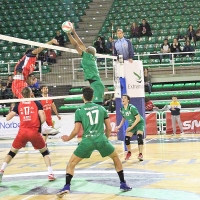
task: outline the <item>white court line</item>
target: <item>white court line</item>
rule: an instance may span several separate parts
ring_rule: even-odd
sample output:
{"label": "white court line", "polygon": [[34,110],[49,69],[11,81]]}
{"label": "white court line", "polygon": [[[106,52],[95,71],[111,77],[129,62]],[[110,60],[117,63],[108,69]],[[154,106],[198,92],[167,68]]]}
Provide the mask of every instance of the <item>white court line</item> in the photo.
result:
{"label": "white court line", "polygon": [[31,195],[27,197],[21,200],[26,200],[36,195]]}
{"label": "white court line", "polygon": [[[91,167],[88,168],[90,169],[95,168],[97,166],[103,164],[109,160],[111,160],[111,158],[108,159],[95,165]],[[153,138],[147,141],[144,142],[147,143],[150,141],[155,139]],[[137,146],[135,146],[131,148],[131,150],[137,148]],[[122,153],[118,154],[120,157],[121,154],[125,154],[124,153],[123,151]]]}

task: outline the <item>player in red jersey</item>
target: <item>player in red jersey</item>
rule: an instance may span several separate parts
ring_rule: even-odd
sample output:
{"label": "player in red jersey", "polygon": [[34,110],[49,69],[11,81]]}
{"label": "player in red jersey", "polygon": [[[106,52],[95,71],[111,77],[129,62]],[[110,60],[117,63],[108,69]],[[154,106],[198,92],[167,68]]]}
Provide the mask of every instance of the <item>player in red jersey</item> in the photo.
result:
{"label": "player in red jersey", "polygon": [[40,152],[44,158],[44,160],[48,168],[48,177],[49,181],[51,181],[55,180],[52,169],[51,164],[51,160],[49,154],[49,152],[41,135],[41,124],[45,122],[46,118],[41,103],[37,101],[28,101],[28,98],[30,98],[32,94],[32,90],[28,87],[24,87],[26,88],[22,89],[22,94],[24,98],[27,98],[27,101],[21,102],[15,105],[15,106],[11,112],[6,116],[6,120],[10,120],[11,119],[17,114],[19,115],[20,119],[20,124],[18,133],[16,137],[13,142],[12,146],[9,152],[4,159],[0,172],[0,182],[1,182],[3,174],[7,166],[11,161],[17,153],[19,149],[23,148],[28,143],[26,142],[31,142],[34,148],[39,149]]}
{"label": "player in red jersey", "polygon": [[[32,77],[29,77],[29,76],[34,70],[35,64],[37,57],[37,55],[45,48],[40,47],[39,48],[33,49],[28,49],[25,53],[25,54],[19,61],[16,65],[14,69],[14,75],[12,85],[12,91],[14,95],[18,98],[23,98],[21,92],[23,88],[28,86],[27,82],[31,80],[27,80]],[[53,39],[52,40],[46,43],[47,44],[58,44],[57,40]]]}
{"label": "player in red jersey", "polygon": [[[45,99],[47,100],[40,100],[41,103],[43,107],[46,117],[46,121],[47,125],[53,128],[54,128],[54,125],[52,119],[52,109],[53,111],[56,115],[59,120],[62,118],[58,115],[58,112],[54,102],[53,99],[47,99],[49,100]],[[47,133],[46,133],[42,131],[44,141],[46,142],[48,137],[48,135],[55,135],[60,132],[57,129],[57,133],[56,134],[56,129],[53,129],[51,132]],[[48,87],[45,85],[44,85],[40,87],[42,96],[45,97],[49,97],[48,92]]]}

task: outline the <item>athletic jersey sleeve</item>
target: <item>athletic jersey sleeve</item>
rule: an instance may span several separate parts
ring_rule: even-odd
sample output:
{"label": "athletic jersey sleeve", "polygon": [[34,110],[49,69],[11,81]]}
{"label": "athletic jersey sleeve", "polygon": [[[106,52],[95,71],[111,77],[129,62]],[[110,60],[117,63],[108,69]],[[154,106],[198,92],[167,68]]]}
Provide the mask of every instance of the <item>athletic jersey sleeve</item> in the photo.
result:
{"label": "athletic jersey sleeve", "polygon": [[35,101],[35,103],[37,106],[38,110],[43,110],[43,106],[42,105],[39,101]]}
{"label": "athletic jersey sleeve", "polygon": [[18,108],[19,104],[18,102],[14,107],[12,111],[18,114],[20,114],[18,112]]}
{"label": "athletic jersey sleeve", "polygon": [[130,109],[131,112],[133,116],[135,116],[139,114],[139,113],[136,107],[135,106],[131,106]]}
{"label": "athletic jersey sleeve", "polygon": [[77,109],[75,113],[75,124],[77,122],[81,122],[82,124],[82,122],[80,114],[80,109]]}

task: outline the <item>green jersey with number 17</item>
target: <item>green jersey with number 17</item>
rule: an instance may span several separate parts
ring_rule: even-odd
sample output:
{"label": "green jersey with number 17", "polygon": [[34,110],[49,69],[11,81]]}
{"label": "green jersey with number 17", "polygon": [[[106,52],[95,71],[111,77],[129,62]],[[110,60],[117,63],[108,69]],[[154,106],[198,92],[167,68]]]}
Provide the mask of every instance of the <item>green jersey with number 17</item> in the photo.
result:
{"label": "green jersey with number 17", "polygon": [[136,126],[141,123],[144,123],[144,119],[143,118],[139,113],[137,109],[134,105],[130,104],[129,103],[126,109],[123,107],[125,106],[121,107],[120,111],[124,119],[125,118],[128,122],[128,126],[130,127],[135,121],[136,120],[135,116],[139,114],[140,116],[140,120],[138,124]]}
{"label": "green jersey with number 17", "polygon": [[109,118],[108,114],[105,108],[101,106],[91,102],[86,102],[85,105],[80,108],[76,110],[75,115],[75,122],[79,122],[82,123],[83,129],[84,130],[82,138],[92,137],[97,137],[100,135],[104,134],[104,120],[108,118]]}

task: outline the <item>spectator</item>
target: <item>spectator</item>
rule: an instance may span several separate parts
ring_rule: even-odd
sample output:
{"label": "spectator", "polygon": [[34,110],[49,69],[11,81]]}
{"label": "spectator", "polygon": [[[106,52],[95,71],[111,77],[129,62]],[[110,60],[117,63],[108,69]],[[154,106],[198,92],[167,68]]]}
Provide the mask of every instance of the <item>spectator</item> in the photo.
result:
{"label": "spectator", "polygon": [[112,97],[111,102],[110,100],[109,105],[108,112],[109,110],[112,114],[116,109],[116,104],[115,97]]}
{"label": "spectator", "polygon": [[[175,53],[182,52],[180,43],[178,41],[176,37],[175,39],[174,37],[173,42],[170,47],[171,53]],[[174,54],[174,58],[175,57],[179,54]]]}
{"label": "spectator", "polygon": [[184,134],[182,124],[180,117],[180,112],[181,106],[179,102],[177,101],[177,97],[175,96],[172,97],[172,102],[170,104],[170,108],[171,114],[172,124],[173,132],[172,136],[176,135],[176,122],[178,122],[179,127],[181,131],[180,135],[181,134]]}
{"label": "spectator", "polygon": [[171,61],[172,56],[170,55],[172,54],[164,54],[166,53],[170,53],[171,52],[170,48],[170,44],[168,43],[168,39],[165,39],[162,45],[161,44],[161,48],[160,53],[161,51],[160,58],[160,62],[162,62],[162,59],[165,57],[169,57]]}
{"label": "spectator", "polygon": [[41,95],[41,93],[38,79],[36,78],[34,74],[30,74],[29,77],[32,77],[27,80],[29,80],[28,84],[32,91],[34,95],[34,97],[40,97]]}
{"label": "spectator", "polygon": [[130,29],[130,38],[139,38],[140,36],[139,32],[139,28],[135,22],[133,22]]}
{"label": "spectator", "polygon": [[186,34],[186,42],[188,40],[193,42],[196,43],[196,34],[195,30],[194,30],[192,25],[189,25],[189,27]]}
{"label": "spectator", "polygon": [[7,88],[6,84],[2,84],[1,91],[1,98],[4,99],[9,99],[13,98],[13,93],[12,95],[11,89]]}
{"label": "spectator", "polygon": [[7,88],[12,88],[12,83],[13,79],[12,75],[8,75],[7,85],[6,83]]}
{"label": "spectator", "polygon": [[145,90],[147,88],[148,89],[148,93],[151,94],[152,87],[151,80],[151,76],[149,75],[148,70],[147,68],[144,68],[144,78]]}
{"label": "spectator", "polygon": [[[112,99],[112,94],[104,94],[103,106],[109,106],[109,104]],[[106,86],[105,88],[105,92],[108,92],[108,88]]]}
{"label": "spectator", "polygon": [[45,58],[47,63],[56,63],[56,52],[55,54],[54,50],[50,49],[49,48],[45,54]]}
{"label": "spectator", "polygon": [[97,53],[100,53],[101,54],[105,52],[105,43],[104,39],[100,36],[99,35],[95,43],[94,44],[95,47],[97,51]]}
{"label": "spectator", "polygon": [[130,40],[124,38],[124,33],[122,29],[118,29],[117,31],[117,35],[118,39],[114,44],[114,56],[118,56],[121,55],[123,56],[123,60],[129,60],[132,64],[133,60],[134,54],[132,43],[131,44]]}
{"label": "spectator", "polygon": [[158,107],[156,107],[150,99],[149,97],[145,97],[145,111],[152,111],[156,109],[157,111]]}
{"label": "spectator", "polygon": [[196,31],[196,35],[195,33],[196,37],[196,41],[199,41],[200,39],[200,22],[198,25],[198,29]]}
{"label": "spectator", "polygon": [[106,43],[106,53],[109,54],[113,54],[113,50],[114,42],[112,37],[109,37],[109,39]]}
{"label": "spectator", "polygon": [[62,35],[61,34],[59,30],[55,32],[57,33],[56,34],[55,39],[57,40],[58,44],[56,44],[56,45],[64,47],[64,36]]}
{"label": "spectator", "polygon": [[142,24],[140,24],[139,31],[140,37],[144,36],[148,36],[148,37],[152,36],[152,34],[151,29],[149,23],[145,20],[147,19],[143,19],[142,22]]}
{"label": "spectator", "polygon": [[[183,52],[194,52],[194,47],[192,46],[191,45],[189,40],[187,40],[183,49]],[[189,53],[187,54],[183,54],[183,56],[194,56],[194,53]]]}

